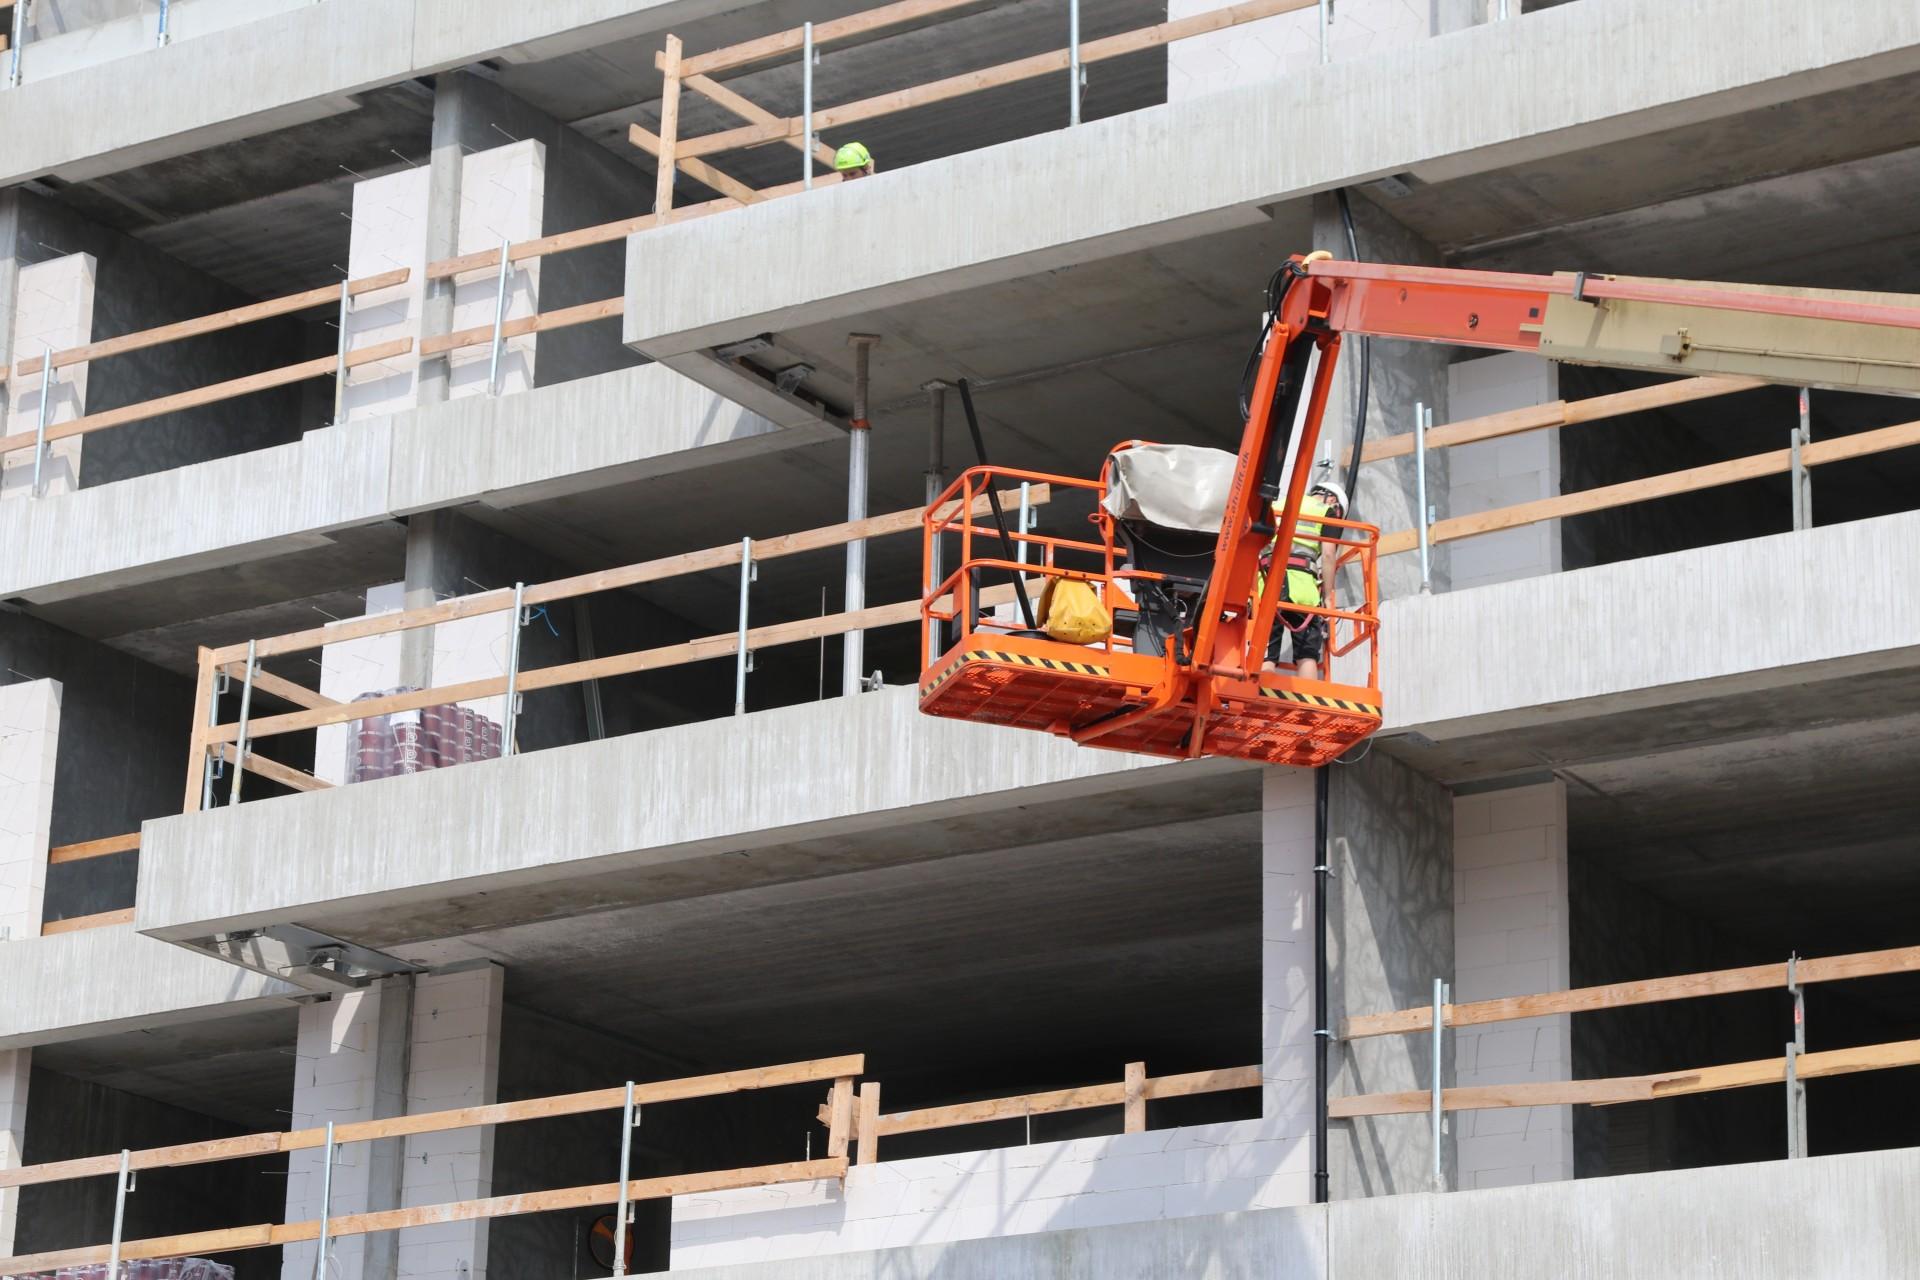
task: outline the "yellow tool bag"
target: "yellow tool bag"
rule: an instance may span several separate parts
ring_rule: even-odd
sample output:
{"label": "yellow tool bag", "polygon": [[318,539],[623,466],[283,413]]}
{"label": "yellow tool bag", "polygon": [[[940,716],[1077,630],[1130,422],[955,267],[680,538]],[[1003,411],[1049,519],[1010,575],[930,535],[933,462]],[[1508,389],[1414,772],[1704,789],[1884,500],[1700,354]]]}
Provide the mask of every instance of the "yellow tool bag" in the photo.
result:
{"label": "yellow tool bag", "polygon": [[1048,637],[1064,643],[1085,645],[1103,642],[1111,635],[1111,617],[1090,584],[1082,580],[1049,578],[1039,602],[1039,621]]}

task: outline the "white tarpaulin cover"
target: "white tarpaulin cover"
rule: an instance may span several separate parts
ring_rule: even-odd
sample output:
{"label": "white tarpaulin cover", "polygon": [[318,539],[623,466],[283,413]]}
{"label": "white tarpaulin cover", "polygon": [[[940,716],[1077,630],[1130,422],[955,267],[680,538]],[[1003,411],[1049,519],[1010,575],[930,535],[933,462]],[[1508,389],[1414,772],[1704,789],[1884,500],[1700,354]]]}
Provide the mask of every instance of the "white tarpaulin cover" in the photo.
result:
{"label": "white tarpaulin cover", "polygon": [[1112,476],[1104,506],[1115,519],[1142,520],[1159,527],[1218,534],[1237,461],[1235,454],[1213,448],[1175,445],[1144,445],[1114,453]]}

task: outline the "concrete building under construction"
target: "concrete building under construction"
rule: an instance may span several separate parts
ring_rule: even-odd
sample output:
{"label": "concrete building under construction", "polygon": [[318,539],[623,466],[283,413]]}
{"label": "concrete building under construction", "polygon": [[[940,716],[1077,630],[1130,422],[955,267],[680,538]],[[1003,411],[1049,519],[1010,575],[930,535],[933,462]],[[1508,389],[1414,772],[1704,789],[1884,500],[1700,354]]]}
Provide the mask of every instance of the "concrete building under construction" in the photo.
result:
{"label": "concrete building under construction", "polygon": [[[1175,761],[922,713],[944,544],[923,513],[978,463],[1026,562],[1088,529],[1090,482],[1120,441],[1236,448],[1241,377],[1276,267],[1313,249],[1361,262],[1871,292],[1879,306],[1920,308],[1920,8],[1908,0],[512,0],[0,0],[0,1276],[566,1280],[664,1270],[723,1280],[932,1277],[1898,1275],[1920,1254],[1920,976],[1920,417],[1896,395],[1708,371],[1634,372],[1446,343],[1348,342],[1314,460],[1358,469],[1350,516],[1377,529],[1379,731],[1320,771],[1219,756]],[[1900,389],[1920,366],[1912,329],[1893,326],[1851,386]],[[1329,679],[1364,683],[1370,658],[1336,650]]]}

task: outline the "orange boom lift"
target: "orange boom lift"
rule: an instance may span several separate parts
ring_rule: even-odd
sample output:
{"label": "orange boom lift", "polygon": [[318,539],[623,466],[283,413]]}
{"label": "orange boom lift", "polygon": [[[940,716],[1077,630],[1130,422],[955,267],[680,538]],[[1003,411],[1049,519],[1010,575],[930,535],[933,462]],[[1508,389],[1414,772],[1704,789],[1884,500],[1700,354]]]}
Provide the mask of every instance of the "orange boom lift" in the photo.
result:
{"label": "orange boom lift", "polygon": [[[1328,625],[1323,679],[1303,679],[1289,662],[1264,671],[1285,573],[1259,573],[1263,549],[1291,548],[1343,336],[1348,333],[1540,354],[1562,360],[1682,373],[1727,373],[1855,390],[1920,391],[1913,330],[1920,328],[1915,300],[1811,290],[1763,292],[1742,287],[1575,274],[1539,275],[1342,262],[1320,253],[1292,257],[1274,277],[1241,441],[1216,535],[1143,526],[1109,510],[1117,457],[1139,442],[1119,446],[1095,481],[983,465],[961,475],[925,513],[921,707],[926,714],[1046,731],[1086,745],[1178,758],[1222,755],[1278,764],[1316,767],[1338,757],[1381,726],[1375,526],[1332,518],[1302,541],[1320,544],[1324,598],[1319,607],[1285,605],[1290,615],[1320,615]],[[1038,481],[1094,497],[1097,541],[1007,531],[997,498],[1000,486]],[[1028,593],[1028,580],[1086,583],[1114,622],[1108,635],[1090,645],[1049,637]],[[988,578],[1009,579],[1021,615],[1011,619],[987,611],[1007,590],[986,587]],[[960,555],[951,572],[938,572],[943,548],[957,542]],[[984,497],[994,522],[983,526],[974,511]]]}

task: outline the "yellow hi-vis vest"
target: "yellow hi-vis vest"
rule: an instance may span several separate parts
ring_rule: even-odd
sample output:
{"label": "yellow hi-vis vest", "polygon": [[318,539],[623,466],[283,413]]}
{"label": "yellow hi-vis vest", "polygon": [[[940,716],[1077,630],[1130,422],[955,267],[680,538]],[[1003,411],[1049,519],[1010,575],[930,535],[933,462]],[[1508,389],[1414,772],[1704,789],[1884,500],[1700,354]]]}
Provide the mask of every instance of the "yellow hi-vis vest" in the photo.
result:
{"label": "yellow hi-vis vest", "polygon": [[[1303,499],[1288,560],[1287,574],[1283,589],[1283,599],[1289,603],[1317,606],[1322,602],[1319,569],[1322,544],[1317,539],[1323,528],[1321,518],[1326,516],[1332,505],[1326,500],[1310,492]],[[1256,599],[1265,587],[1266,571],[1264,566],[1257,575],[1254,590]],[[1273,510],[1276,520],[1283,514],[1284,504],[1275,502]],[[1263,563],[1271,560],[1274,548],[1271,543],[1263,557]]]}

